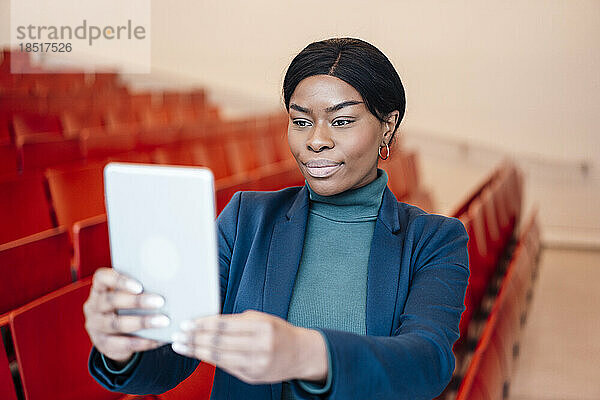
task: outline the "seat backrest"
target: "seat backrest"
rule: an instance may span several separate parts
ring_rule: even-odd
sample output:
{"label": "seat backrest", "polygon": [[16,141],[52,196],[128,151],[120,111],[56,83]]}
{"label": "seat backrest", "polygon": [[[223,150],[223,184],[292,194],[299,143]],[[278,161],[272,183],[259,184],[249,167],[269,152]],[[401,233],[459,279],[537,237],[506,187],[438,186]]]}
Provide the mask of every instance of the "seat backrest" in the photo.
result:
{"label": "seat backrest", "polygon": [[72,281],[70,268],[71,252],[71,246],[66,228],[60,227],[49,230],[15,241],[0,245],[0,314],[7,312],[65,285]]}
{"label": "seat backrest", "polygon": [[418,156],[416,152],[403,153],[404,176],[406,180],[408,193],[409,195],[414,193],[420,185],[420,181],[418,167]]}
{"label": "seat backrest", "polygon": [[381,167],[385,170],[388,176],[388,184],[391,190],[397,199],[403,198],[409,194],[409,190],[408,183],[405,177],[405,172],[403,159],[403,154],[400,153],[396,154],[392,154],[389,159],[381,163]]}
{"label": "seat backrest", "polygon": [[121,398],[121,394],[109,392],[98,384],[89,374],[87,364],[91,343],[84,327],[83,305],[89,294],[92,279],[86,279],[69,285],[41,298],[10,314],[10,322],[20,374],[27,400],[79,399],[98,400]]}
{"label": "seat backrest", "polygon": [[51,215],[49,203],[47,199],[45,185],[43,176],[39,175],[33,175],[26,177],[18,177],[0,182],[0,223],[2,227],[0,230],[0,244],[19,239],[51,228],[54,226]]}
{"label": "seat backrest", "polygon": [[98,268],[111,266],[110,249],[106,214],[102,214],[88,219],[76,222],[73,226],[74,261],[78,279],[82,279],[93,274]]}
{"label": "seat backrest", "polygon": [[0,143],[0,175],[12,173],[16,173],[18,168],[17,151],[13,145],[9,143]]}
{"label": "seat backrest", "polygon": [[59,225],[64,225],[70,229],[75,222],[105,213],[103,173],[103,163],[95,163],[84,167],[57,169],[47,169],[46,175],[52,202]]}
{"label": "seat backrest", "polygon": [[233,176],[228,178],[222,179],[215,183],[216,212],[217,216],[223,209],[237,191],[252,190],[256,190],[256,184],[253,179],[245,175],[243,176]]}
{"label": "seat backrest", "polygon": [[50,138],[42,140],[37,140],[26,141],[19,144],[18,149],[21,157],[22,169],[25,171],[35,170],[67,163],[79,160],[83,158],[80,148],[79,138],[73,138],[67,139],[60,137],[55,138]]}
{"label": "seat backrest", "polygon": [[203,143],[206,150],[207,161],[207,165],[213,172],[215,180],[225,178],[231,176],[232,174],[228,161],[229,156],[227,152],[224,139],[215,134],[203,139]]}
{"label": "seat backrest", "polygon": [[173,389],[164,393],[158,397],[162,400],[187,400],[191,399],[198,400],[208,400],[210,396],[214,377],[215,367],[210,364],[200,363],[194,372],[185,380]]}
{"label": "seat backrest", "polygon": [[111,134],[107,134],[104,128],[89,128],[83,130],[80,138],[82,151],[86,158],[91,159],[100,159],[117,154],[135,150],[136,140],[135,135],[127,132],[120,132]]}
{"label": "seat backrest", "polygon": [[62,131],[61,123],[59,117],[55,115],[47,115],[32,113],[21,113],[13,115],[13,128],[16,139],[33,135],[62,136]]}
{"label": "seat backrest", "polygon": [[2,337],[0,337],[0,399],[7,400],[17,400],[16,394],[7,356],[3,342]]}

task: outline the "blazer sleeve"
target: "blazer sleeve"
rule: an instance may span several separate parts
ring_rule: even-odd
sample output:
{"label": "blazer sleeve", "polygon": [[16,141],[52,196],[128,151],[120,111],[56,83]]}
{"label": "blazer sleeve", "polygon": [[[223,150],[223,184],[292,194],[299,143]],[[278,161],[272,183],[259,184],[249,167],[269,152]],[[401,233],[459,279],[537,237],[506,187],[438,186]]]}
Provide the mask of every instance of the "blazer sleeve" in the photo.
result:
{"label": "blazer sleeve", "polygon": [[294,383],[294,392],[303,398],[352,399],[412,399],[432,399],[441,393],[451,379],[455,362],[452,347],[459,336],[458,326],[461,314],[464,310],[464,297],[469,275],[467,246],[468,236],[460,220],[441,216],[427,215],[416,218],[413,223],[420,226],[421,236],[414,240],[419,242],[413,248],[413,273],[399,325],[390,337],[360,335],[336,330],[322,329],[330,349],[333,375],[331,390],[326,396],[317,397],[304,391]]}
{"label": "blazer sleeve", "polygon": [[[107,389],[112,391],[131,394],[160,394],[172,389],[189,376],[199,364],[198,360],[180,355],[174,352],[169,344],[156,349],[139,353],[135,364],[124,373],[110,373],[97,350],[94,346],[89,357],[88,369],[93,378]],[[217,219],[218,256],[219,264],[221,304],[223,304],[227,287],[230,262],[236,235],[241,193],[237,191]]]}

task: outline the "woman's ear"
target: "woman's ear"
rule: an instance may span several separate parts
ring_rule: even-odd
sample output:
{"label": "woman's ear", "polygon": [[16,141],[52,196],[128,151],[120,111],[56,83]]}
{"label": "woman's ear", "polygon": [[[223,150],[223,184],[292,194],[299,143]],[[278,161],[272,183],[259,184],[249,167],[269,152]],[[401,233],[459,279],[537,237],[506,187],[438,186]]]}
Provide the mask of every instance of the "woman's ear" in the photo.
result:
{"label": "woman's ear", "polygon": [[387,115],[386,120],[384,124],[385,128],[383,135],[383,139],[384,143],[389,144],[395,132],[396,128],[396,124],[398,120],[399,116],[399,110],[394,110]]}

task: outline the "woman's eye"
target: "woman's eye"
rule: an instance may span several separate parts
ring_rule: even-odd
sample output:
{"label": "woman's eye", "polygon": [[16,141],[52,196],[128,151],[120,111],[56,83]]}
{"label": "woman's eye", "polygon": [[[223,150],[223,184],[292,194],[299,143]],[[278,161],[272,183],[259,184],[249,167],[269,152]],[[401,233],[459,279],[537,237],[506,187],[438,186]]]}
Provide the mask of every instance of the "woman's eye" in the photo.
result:
{"label": "woman's eye", "polygon": [[294,124],[300,127],[304,127],[309,126],[309,122],[305,120],[294,120],[293,123]]}
{"label": "woman's eye", "polygon": [[332,126],[343,126],[348,125],[353,122],[354,122],[353,120],[341,119],[339,120],[337,120],[333,121]]}

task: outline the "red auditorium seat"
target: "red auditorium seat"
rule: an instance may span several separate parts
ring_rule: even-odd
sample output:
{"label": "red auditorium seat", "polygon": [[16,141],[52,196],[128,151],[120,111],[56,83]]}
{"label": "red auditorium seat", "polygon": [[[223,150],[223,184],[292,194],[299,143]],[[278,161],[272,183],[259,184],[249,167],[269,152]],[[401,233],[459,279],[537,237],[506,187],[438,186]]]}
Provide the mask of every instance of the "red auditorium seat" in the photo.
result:
{"label": "red auditorium seat", "polygon": [[50,207],[47,199],[44,181],[42,175],[34,175],[25,177],[17,177],[0,182],[0,219],[2,222],[2,229],[0,229],[0,244],[21,238],[52,228],[54,225],[52,220]]}
{"label": "red auditorium seat", "polygon": [[82,152],[87,159],[101,159],[118,154],[133,151],[136,146],[136,142],[135,133],[131,133],[126,131],[114,131],[109,134],[102,128],[87,128],[82,131],[80,138]]}
{"label": "red auditorium seat", "polygon": [[414,193],[417,189],[419,185],[419,180],[418,165],[417,154],[414,152],[407,153],[402,153],[403,167],[403,174],[406,181],[407,190],[408,194]]}
{"label": "red auditorium seat", "polygon": [[195,108],[200,109],[204,108],[207,102],[206,97],[206,92],[202,89],[195,89],[190,92],[190,100],[192,104]]}
{"label": "red auditorium seat", "polygon": [[108,157],[108,161],[120,162],[143,163],[153,163],[152,157],[150,153],[134,151],[132,152],[123,153]]}
{"label": "red auditorium seat", "polygon": [[229,168],[232,174],[240,174],[247,173],[259,167],[259,160],[257,157],[257,153],[263,150],[253,147],[253,137],[237,133],[234,135],[227,135],[225,147],[227,150],[227,155],[229,163]]}
{"label": "red auditorium seat", "polygon": [[31,136],[62,136],[62,128],[60,118],[55,115],[48,115],[29,113],[21,113],[13,115],[13,130],[16,138],[25,138]]}
{"label": "red auditorium seat", "polygon": [[480,197],[484,213],[485,230],[487,239],[486,240],[488,251],[493,254],[493,257],[496,261],[504,248],[497,219],[496,206],[494,197],[490,188],[486,186],[483,190]]}
{"label": "red auditorium seat", "polygon": [[153,103],[153,97],[152,93],[148,92],[140,92],[138,93],[134,93],[129,96],[130,103],[133,110],[141,111],[152,107]]}
{"label": "red auditorium seat", "polygon": [[74,264],[78,279],[81,279],[92,275],[98,268],[111,266],[109,239],[106,214],[102,214],[74,223],[73,228]]}
{"label": "red auditorium seat", "polygon": [[217,216],[220,213],[230,200],[233,195],[238,191],[252,190],[256,190],[255,182],[247,175],[237,175],[215,181],[216,212]]}
{"label": "red auditorium seat", "polygon": [[8,143],[4,144],[0,143],[0,176],[5,175],[14,175],[17,173],[18,167],[17,150],[12,144]]}
{"label": "red auditorium seat", "polygon": [[479,371],[481,360],[481,351],[480,351],[473,354],[470,360],[468,368],[461,382],[456,395],[456,400],[491,400],[486,397],[487,395],[479,385],[474,385],[475,378]]}
{"label": "red auditorium seat", "polygon": [[118,131],[125,126],[129,127],[133,129],[137,129],[140,125],[139,117],[137,115],[132,109],[128,108],[122,108],[117,109],[111,109],[107,110],[105,114],[103,119],[106,127],[109,132],[114,130]]}
{"label": "red auditorium seat", "polygon": [[103,124],[103,119],[101,115],[90,110],[78,112],[68,109],[62,112],[61,117],[61,122],[63,129],[63,133],[65,137],[72,137],[79,136],[83,129],[97,127],[101,127]]}
{"label": "red auditorium seat", "polygon": [[498,226],[503,243],[506,243],[512,234],[514,226],[514,221],[511,217],[511,212],[510,207],[508,204],[508,196],[506,183],[507,181],[507,175],[503,174],[499,179],[495,180],[491,183],[491,192],[494,199],[494,203],[496,207],[496,211]]}
{"label": "red auditorium seat", "polygon": [[214,376],[215,367],[210,364],[200,363],[196,369],[187,379],[182,382],[175,388],[158,396],[162,400],[209,400]]}
{"label": "red auditorium seat", "polygon": [[180,140],[180,129],[166,126],[161,128],[146,128],[140,130],[136,138],[136,149],[143,151],[150,151],[160,146],[170,145]]}
{"label": "red auditorium seat", "polygon": [[84,157],[80,150],[80,146],[78,138],[65,139],[57,136],[57,138],[48,138],[41,140],[30,140],[17,144],[21,158],[22,168],[25,172],[36,169],[41,169],[80,160]]}
{"label": "red auditorium seat", "polygon": [[274,149],[277,162],[294,158],[291,153],[287,139],[286,131],[282,131],[275,133],[271,133],[270,136],[272,143],[272,148]]}
{"label": "red auditorium seat", "polygon": [[[11,313],[10,322],[20,374],[25,394],[27,400],[60,400],[71,399],[106,400],[128,398],[155,398],[155,396],[132,397],[108,391],[99,385],[89,374],[87,364],[91,343],[84,327],[83,305],[89,294],[92,279],[86,279],[69,285],[37,300]],[[44,340],[40,340],[40,333],[44,333]]]}
{"label": "red auditorium seat", "polygon": [[159,164],[177,165],[198,166],[203,166],[207,165],[207,157],[206,152],[202,144],[196,141],[191,141],[189,142],[184,142],[174,145],[157,148],[153,153],[153,161]]}
{"label": "red auditorium seat", "polygon": [[169,109],[165,107],[152,107],[150,108],[143,108],[139,113],[139,119],[143,127],[149,128],[164,127],[168,127],[172,121],[173,117],[169,111]]}
{"label": "red auditorium seat", "polygon": [[78,221],[91,217],[105,213],[103,173],[104,163],[96,163],[82,167],[77,167],[58,169],[48,169],[45,173],[49,188],[53,205],[59,225],[63,225],[71,229],[73,224]]}
{"label": "red auditorium seat", "polygon": [[485,326],[484,331],[475,351],[475,353],[459,389],[456,398],[458,400],[499,400],[503,398],[503,373],[498,352],[497,347],[493,341],[493,336],[497,322],[497,317],[494,313],[488,319]]}
{"label": "red auditorium seat", "polygon": [[[12,136],[10,131],[10,127],[11,123],[10,122],[11,118],[10,113],[0,112],[0,144],[9,144],[12,140]],[[0,103],[0,110],[4,111],[3,110]]]}
{"label": "red auditorium seat", "polygon": [[259,165],[262,166],[273,164],[278,161],[276,153],[276,150],[273,146],[273,142],[266,132],[262,131],[254,138],[251,147],[251,151],[256,153],[257,160]]}
{"label": "red auditorium seat", "polygon": [[471,276],[469,282],[473,287],[473,294],[476,304],[480,304],[488,284],[489,279],[491,276],[491,272],[495,266],[496,261],[488,250],[485,228],[483,208],[478,198],[476,198],[470,204],[468,211],[468,217],[470,221],[469,242],[468,247]]}
{"label": "red auditorium seat", "polygon": [[511,279],[508,274],[505,276],[506,285],[503,283],[502,289],[495,302],[492,312],[498,313],[498,320],[493,340],[497,347],[504,376],[504,382],[509,383],[514,367],[515,346],[517,348],[520,331],[520,314],[513,287],[507,280]]}
{"label": "red auditorium seat", "polygon": [[391,190],[397,199],[401,199],[409,195],[409,190],[405,176],[403,160],[403,155],[399,153],[393,155],[386,161],[382,162],[382,168],[385,169],[388,176],[388,184]]}
{"label": "red auditorium seat", "polygon": [[0,399],[7,400],[17,400],[17,398],[7,357],[3,342],[0,336]]}
{"label": "red auditorium seat", "polygon": [[105,89],[103,90],[114,88],[118,86],[118,74],[113,72],[114,73],[108,72],[102,73],[95,73],[94,76],[93,87],[96,89]]}
{"label": "red auditorium seat", "polygon": [[207,165],[213,172],[215,179],[216,180],[228,177],[232,175],[232,171],[230,169],[228,161],[229,154],[227,153],[224,140],[219,136],[214,135],[207,137],[203,140],[204,148],[206,149]]}
{"label": "red auditorium seat", "polygon": [[11,242],[0,245],[0,294],[0,314],[7,312],[71,282],[70,262],[71,258],[71,246],[67,232],[61,227],[46,231]]}

